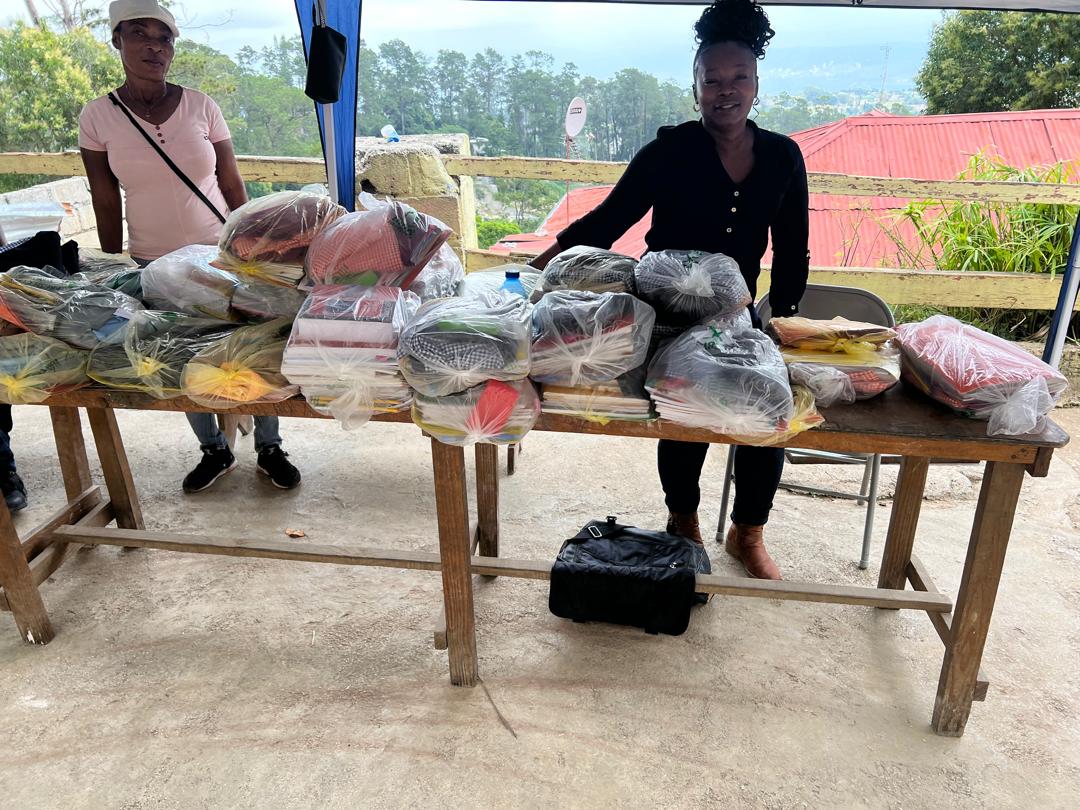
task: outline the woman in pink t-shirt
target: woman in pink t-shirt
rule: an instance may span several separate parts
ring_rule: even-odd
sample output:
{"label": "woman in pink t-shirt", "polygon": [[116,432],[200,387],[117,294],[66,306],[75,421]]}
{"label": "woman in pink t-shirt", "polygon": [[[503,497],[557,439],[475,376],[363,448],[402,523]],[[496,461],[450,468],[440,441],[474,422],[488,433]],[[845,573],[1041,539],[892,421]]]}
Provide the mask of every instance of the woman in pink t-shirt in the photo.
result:
{"label": "woman in pink t-shirt", "polygon": [[[166,81],[178,32],[173,15],[154,0],[115,0],[109,7],[113,46],[120,52],[126,80],[117,91],[87,103],[80,117],[79,146],[89,182],[102,250],[112,253],[122,252],[125,202],[130,255],[142,265],[186,244],[217,244],[223,218],[248,199],[237,165],[228,128],[217,104],[204,94]],[[203,458],[183,481],[185,492],[203,491],[238,464],[211,414],[192,413],[187,416],[202,446]],[[257,468],[281,489],[299,485],[300,475],[282,450],[277,417],[255,417],[255,444],[258,455]],[[202,193],[204,200],[178,176],[148,141],[147,134]]]}

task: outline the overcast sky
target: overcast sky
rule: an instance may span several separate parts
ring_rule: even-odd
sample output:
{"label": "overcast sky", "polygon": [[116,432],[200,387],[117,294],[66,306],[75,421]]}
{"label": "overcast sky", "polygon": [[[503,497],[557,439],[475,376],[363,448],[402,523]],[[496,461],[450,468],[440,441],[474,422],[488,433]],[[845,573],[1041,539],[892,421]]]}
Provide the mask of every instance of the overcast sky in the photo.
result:
{"label": "overcast sky", "polygon": [[[583,73],[605,78],[623,67],[637,67],[664,78],[687,81],[693,41],[692,25],[703,6],[687,6],[596,3],[481,2],[475,0],[363,0],[362,37],[372,46],[397,37],[432,57],[441,49],[455,49],[470,55],[489,46],[509,55],[537,48],[551,53],[558,63],[573,61]],[[901,79],[923,55],[932,25],[940,18],[940,12],[891,10],[849,7],[827,8],[767,7],[776,34],[762,68],[762,78],[798,73],[805,74],[805,85],[815,84],[814,77],[838,72],[869,75],[869,85],[881,81],[885,44],[891,47],[890,74]],[[298,31],[293,0],[179,0],[173,5],[182,33],[232,55],[246,43],[257,47],[270,42],[275,35],[291,35]],[[18,0],[0,0],[0,8],[20,10],[24,4]]]}

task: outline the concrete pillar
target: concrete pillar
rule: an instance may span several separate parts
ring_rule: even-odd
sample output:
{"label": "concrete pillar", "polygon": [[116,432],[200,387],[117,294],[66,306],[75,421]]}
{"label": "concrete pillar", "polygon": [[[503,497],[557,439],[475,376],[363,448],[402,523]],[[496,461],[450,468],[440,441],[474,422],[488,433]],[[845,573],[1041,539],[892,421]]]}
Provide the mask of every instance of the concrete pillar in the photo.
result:
{"label": "concrete pillar", "polygon": [[[358,184],[361,189],[382,196],[390,196],[440,220],[453,229],[454,235],[450,241],[451,246],[463,257],[464,248],[476,248],[475,201],[472,177],[461,177],[457,182],[447,174],[440,157],[439,149],[430,143],[408,140],[398,143],[372,143],[373,139],[364,139],[358,158]],[[469,146],[464,138],[465,151]]]}

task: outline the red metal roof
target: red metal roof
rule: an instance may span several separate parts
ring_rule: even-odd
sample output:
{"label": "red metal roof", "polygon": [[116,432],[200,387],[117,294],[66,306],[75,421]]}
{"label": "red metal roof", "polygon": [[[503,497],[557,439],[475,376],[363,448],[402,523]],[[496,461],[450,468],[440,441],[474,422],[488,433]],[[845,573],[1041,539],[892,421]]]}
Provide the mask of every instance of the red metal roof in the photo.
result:
{"label": "red metal roof", "polygon": [[[599,205],[612,189],[612,185],[575,188],[563,197],[534,233],[516,234],[505,236],[490,249],[496,252],[507,253],[511,252],[538,255],[552,245],[558,232]],[[612,250],[639,258],[646,250],[645,235],[651,225],[651,209],[640,221],[633,226],[612,246]]]}
{"label": "red metal roof", "polygon": [[[792,134],[801,147],[809,171],[920,179],[954,179],[963,171],[972,155],[981,151],[1014,166],[1032,166],[1080,159],[1080,109],[1069,109],[931,116],[899,116],[876,111]],[[907,200],[812,194],[809,201],[811,263],[820,266],[898,266],[895,237],[912,246],[916,241],[904,226],[884,227]],[[552,245],[557,232],[598,205],[613,186],[576,188],[563,198],[536,233],[504,237],[492,250],[538,254]],[[651,220],[651,211],[613,246],[614,250],[637,257],[646,251],[644,238]]]}

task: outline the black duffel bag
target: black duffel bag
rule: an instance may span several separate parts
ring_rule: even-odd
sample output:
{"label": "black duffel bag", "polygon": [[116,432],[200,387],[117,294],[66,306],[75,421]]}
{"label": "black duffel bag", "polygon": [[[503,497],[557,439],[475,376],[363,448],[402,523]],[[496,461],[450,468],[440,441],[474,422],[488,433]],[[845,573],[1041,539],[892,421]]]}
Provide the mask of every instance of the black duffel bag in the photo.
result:
{"label": "black duffel bag", "polygon": [[695,594],[696,573],[711,573],[710,563],[704,548],[686,538],[664,532],[649,531],[616,523],[613,516],[604,521],[591,521],[575,536],[564,543],[552,568],[550,581],[549,608],[554,615],[578,621],[597,621],[641,627],[650,633],[681,634],[688,628],[691,606],[705,602],[705,595]]}

